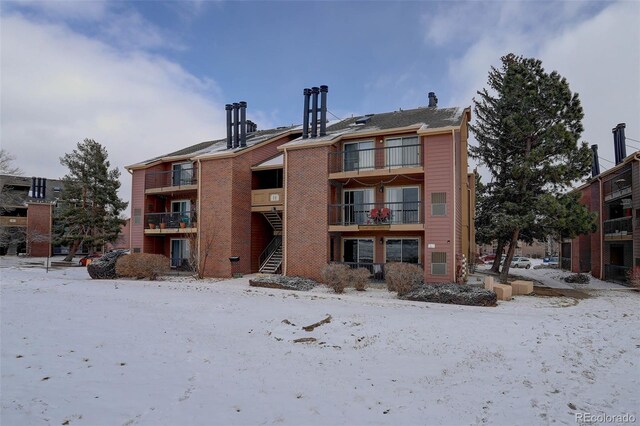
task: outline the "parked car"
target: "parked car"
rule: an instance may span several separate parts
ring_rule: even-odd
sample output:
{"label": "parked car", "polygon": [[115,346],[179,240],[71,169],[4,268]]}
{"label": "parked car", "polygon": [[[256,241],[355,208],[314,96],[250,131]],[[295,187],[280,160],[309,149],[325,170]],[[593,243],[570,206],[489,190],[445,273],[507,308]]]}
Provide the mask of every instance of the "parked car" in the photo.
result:
{"label": "parked car", "polygon": [[83,266],[88,266],[86,265],[95,259],[96,259],[102,256],[102,253],[92,253],[94,254],[87,255],[83,257],[79,260],[79,264]]}
{"label": "parked car", "polygon": [[545,257],[543,260],[543,264],[544,266],[557,267],[559,266],[559,258],[556,256],[552,256],[550,257]]}
{"label": "parked car", "polygon": [[531,260],[529,258],[523,257],[514,257],[512,260],[511,264],[511,268],[524,268],[528,269],[531,268],[532,264]]}
{"label": "parked car", "polygon": [[479,258],[483,264],[492,264],[495,259],[496,255],[494,254],[488,254],[490,255],[486,255],[482,256]]}

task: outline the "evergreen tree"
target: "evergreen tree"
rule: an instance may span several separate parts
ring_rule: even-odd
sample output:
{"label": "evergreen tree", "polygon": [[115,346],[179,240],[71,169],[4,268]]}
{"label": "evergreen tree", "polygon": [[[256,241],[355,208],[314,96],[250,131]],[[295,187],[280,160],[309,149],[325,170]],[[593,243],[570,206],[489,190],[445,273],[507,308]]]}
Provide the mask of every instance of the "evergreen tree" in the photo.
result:
{"label": "evergreen tree", "polygon": [[55,242],[59,244],[70,244],[69,253],[65,260],[72,260],[82,242],[92,251],[106,243],[115,241],[124,222],[120,217],[121,212],[125,209],[128,203],[119,198],[117,192],[121,185],[119,181],[120,173],[116,168],[109,170],[110,165],[106,149],[98,143],[91,139],[87,139],[77,144],[77,148],[60,159],[61,164],[68,167],[69,172],[63,179],[65,189],[62,193],[61,198],[58,202],[55,231]]}
{"label": "evergreen tree", "polygon": [[531,239],[537,236],[546,228],[557,229],[552,223],[563,223],[564,231],[570,234],[590,228],[589,223],[579,223],[574,228],[572,215],[577,215],[588,222],[589,216],[585,207],[579,205],[575,197],[563,198],[557,195],[588,174],[591,161],[590,150],[585,142],[577,144],[583,129],[581,122],[583,114],[578,95],[571,92],[567,81],[556,72],[545,73],[541,61],[509,54],[501,58],[502,64],[500,69],[492,67],[489,73],[488,84],[491,92],[485,88],[478,92],[479,99],[474,99],[474,109],[478,121],[471,126],[479,145],[471,148],[471,154],[488,168],[492,177],[491,195],[495,200],[496,215],[500,216],[499,230],[506,232],[509,247],[502,271],[502,280],[506,279],[517,243],[521,235]]}

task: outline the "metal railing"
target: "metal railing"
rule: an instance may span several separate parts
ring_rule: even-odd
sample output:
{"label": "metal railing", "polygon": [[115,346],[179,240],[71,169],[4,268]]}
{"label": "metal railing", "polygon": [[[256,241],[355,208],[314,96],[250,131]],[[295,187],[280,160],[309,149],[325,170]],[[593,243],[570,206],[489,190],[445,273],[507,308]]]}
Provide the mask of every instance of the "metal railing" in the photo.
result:
{"label": "metal railing", "polygon": [[350,172],[354,171],[356,172],[380,169],[392,169],[406,167],[419,167],[422,165],[421,144],[411,145],[395,146],[380,148],[372,148],[357,150],[348,150],[329,153],[329,173]]}
{"label": "metal railing", "polygon": [[175,257],[171,257],[170,260],[170,265],[172,269],[187,271],[191,270],[191,268],[190,259],[186,258]]}
{"label": "metal railing", "polygon": [[632,177],[631,170],[627,169],[619,173],[615,176],[613,176],[610,180],[603,182],[603,194],[605,201],[606,201],[622,196],[626,195],[631,193]]}
{"label": "metal railing", "polygon": [[344,204],[328,205],[329,225],[379,225],[402,224],[419,224],[424,223],[424,218],[422,204],[421,200],[416,202],[378,203]]}
{"label": "metal railing", "polygon": [[197,174],[195,168],[185,168],[178,170],[174,170],[159,172],[152,172],[145,175],[145,189],[151,189],[169,187],[179,187],[193,185],[197,185]]}
{"label": "metal railing", "polygon": [[261,269],[264,265],[278,248],[282,245],[282,236],[275,236],[272,240],[260,255],[259,260],[259,265]]}
{"label": "metal railing", "polygon": [[172,229],[183,228],[192,228],[196,227],[196,212],[178,212],[176,213],[151,213],[145,214],[145,222],[151,230],[158,228],[163,229],[168,228]]}
{"label": "metal railing", "polygon": [[631,235],[633,232],[633,222],[631,216],[625,216],[627,217],[618,218],[604,221],[603,225],[604,235],[623,235],[627,234]]}
{"label": "metal railing", "polygon": [[628,266],[605,264],[605,279],[610,280],[624,282],[628,281],[628,273],[632,268]]}
{"label": "metal railing", "polygon": [[[352,269],[364,268],[368,270],[371,274],[370,278],[377,281],[383,281],[385,278],[385,267],[386,263],[378,263],[356,262],[332,262],[334,263],[347,265]],[[422,268],[422,264],[416,264],[421,268]]]}

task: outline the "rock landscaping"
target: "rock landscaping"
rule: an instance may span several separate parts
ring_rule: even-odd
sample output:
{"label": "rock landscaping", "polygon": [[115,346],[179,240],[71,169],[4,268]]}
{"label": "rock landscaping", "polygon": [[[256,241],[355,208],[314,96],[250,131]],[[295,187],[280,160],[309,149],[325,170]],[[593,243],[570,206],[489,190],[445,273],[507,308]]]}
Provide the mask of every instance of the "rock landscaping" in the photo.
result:
{"label": "rock landscaping", "polygon": [[466,285],[450,284],[442,284],[438,285],[424,285],[417,288],[404,295],[398,297],[405,300],[439,303],[478,306],[495,306],[497,301],[496,293],[490,290],[482,289]]}
{"label": "rock landscaping", "polygon": [[320,284],[315,281],[310,279],[298,277],[291,277],[279,275],[267,276],[257,277],[249,281],[250,286],[257,287],[302,291],[308,291]]}

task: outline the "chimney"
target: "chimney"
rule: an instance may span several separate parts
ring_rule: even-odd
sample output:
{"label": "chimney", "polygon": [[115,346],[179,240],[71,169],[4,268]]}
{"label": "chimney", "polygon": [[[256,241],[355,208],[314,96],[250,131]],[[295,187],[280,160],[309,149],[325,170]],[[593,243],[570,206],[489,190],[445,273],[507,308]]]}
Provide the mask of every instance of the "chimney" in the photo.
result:
{"label": "chimney", "polygon": [[231,149],[233,147],[232,134],[232,111],[233,107],[230,103],[225,105],[227,124],[226,122],[227,128],[227,149]]}
{"label": "chimney", "polygon": [[320,88],[321,99],[320,114],[320,129],[319,136],[322,137],[326,135],[326,124],[327,102],[327,98],[328,86],[322,85]]}
{"label": "chimney", "polygon": [[239,101],[240,115],[240,142],[239,146],[242,147],[246,147],[246,110],[247,104],[245,101],[241,101],[240,103]]}
{"label": "chimney", "polygon": [[594,177],[600,174],[599,160],[598,153],[598,145],[594,144],[595,145],[591,145],[592,155],[592,177]]}
{"label": "chimney", "polygon": [[318,122],[317,118],[318,108],[318,101],[319,87],[312,87],[311,92],[312,90],[312,110],[311,115],[312,113],[311,120],[311,138],[317,137],[317,128]]}
{"label": "chimney", "polygon": [[41,198],[41,178],[37,177],[39,178],[36,178],[36,191],[34,197],[35,198]]}
{"label": "chimney", "polygon": [[309,112],[310,114],[309,106],[311,93],[311,89],[305,88],[303,91],[304,99],[304,103],[303,126],[303,130],[302,139],[308,139],[309,121]]}
{"label": "chimney", "polygon": [[36,186],[36,177],[32,177],[31,192],[31,197],[35,198]]}
{"label": "chimney", "polygon": [[429,92],[428,95],[429,102],[428,107],[433,108],[437,107],[437,104],[438,100],[435,94],[435,92]]}
{"label": "chimney", "polygon": [[233,103],[233,133],[234,137],[233,144],[233,148],[237,148],[239,145],[239,103]]}
{"label": "chimney", "polygon": [[246,123],[246,132],[249,133],[253,133],[257,131],[257,124],[251,121],[252,120],[247,120]]}
{"label": "chimney", "polygon": [[46,178],[42,178],[41,185],[41,198],[46,198],[46,184],[47,180]]}
{"label": "chimney", "polygon": [[626,144],[625,131],[626,123],[619,123],[612,131],[614,139],[614,144],[615,164],[617,165],[621,163],[626,157]]}

